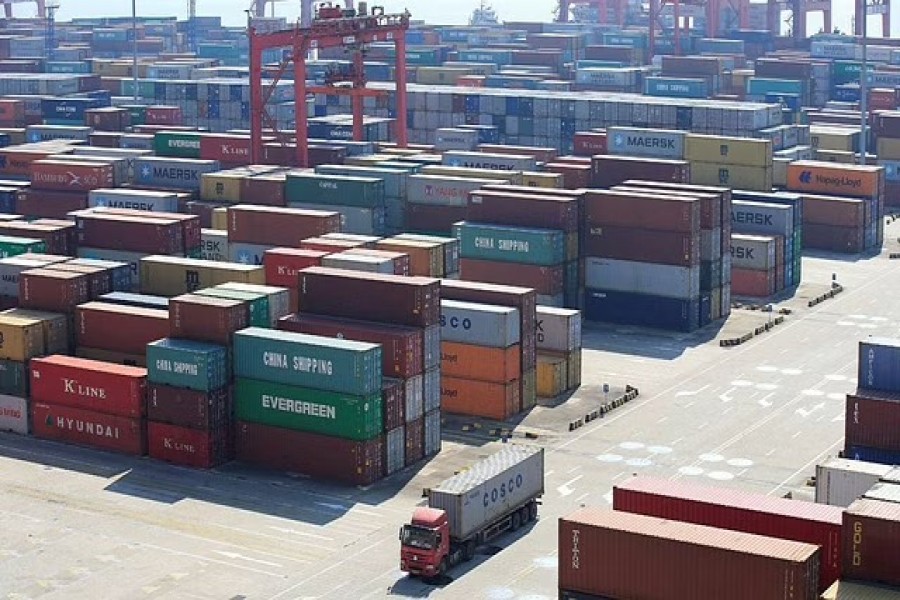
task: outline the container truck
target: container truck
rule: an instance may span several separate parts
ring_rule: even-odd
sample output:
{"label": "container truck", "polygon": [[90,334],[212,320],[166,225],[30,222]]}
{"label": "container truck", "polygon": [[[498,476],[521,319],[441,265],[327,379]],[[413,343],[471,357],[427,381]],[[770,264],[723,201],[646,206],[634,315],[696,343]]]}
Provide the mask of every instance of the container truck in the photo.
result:
{"label": "container truck", "polygon": [[537,518],[538,501],[544,490],[544,454],[542,448],[511,444],[489,457],[429,490],[427,506],[415,508],[411,522],[400,529],[401,553],[401,570],[427,580],[439,578],[455,565],[473,558],[478,546],[507,531],[515,531],[524,524]]}

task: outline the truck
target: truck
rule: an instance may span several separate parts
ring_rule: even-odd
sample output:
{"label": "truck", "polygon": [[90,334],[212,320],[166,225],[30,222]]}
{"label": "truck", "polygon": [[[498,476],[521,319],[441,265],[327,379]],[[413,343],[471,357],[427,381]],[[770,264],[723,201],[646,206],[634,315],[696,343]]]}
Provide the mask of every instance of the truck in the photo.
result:
{"label": "truck", "polygon": [[539,501],[544,491],[544,448],[517,444],[507,444],[499,451],[427,491],[427,505],[415,508],[410,522],[400,529],[401,555],[400,568],[411,576],[429,580],[438,579],[459,563],[471,560],[479,546],[507,531],[514,531],[537,518]]}

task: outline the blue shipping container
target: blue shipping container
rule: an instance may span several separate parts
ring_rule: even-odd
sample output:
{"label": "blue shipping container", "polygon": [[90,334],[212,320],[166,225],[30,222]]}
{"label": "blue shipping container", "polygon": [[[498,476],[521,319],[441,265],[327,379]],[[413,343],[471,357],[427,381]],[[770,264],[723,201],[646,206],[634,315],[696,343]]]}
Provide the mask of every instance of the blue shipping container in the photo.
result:
{"label": "blue shipping container", "polygon": [[694,99],[707,98],[709,95],[709,87],[707,81],[702,79],[680,78],[646,77],[645,80],[645,94],[651,96],[662,97],[685,98],[696,98]]}
{"label": "blue shipping container", "polygon": [[844,453],[844,458],[893,466],[900,465],[900,453],[875,448],[860,446],[849,446]]}
{"label": "blue shipping container", "polygon": [[859,343],[858,370],[858,385],[863,388],[887,392],[900,392],[900,339],[871,337]]}
{"label": "blue shipping container", "polygon": [[699,326],[700,306],[699,298],[685,300],[609,290],[586,289],[584,315],[586,320],[624,324],[685,332],[695,331]]}

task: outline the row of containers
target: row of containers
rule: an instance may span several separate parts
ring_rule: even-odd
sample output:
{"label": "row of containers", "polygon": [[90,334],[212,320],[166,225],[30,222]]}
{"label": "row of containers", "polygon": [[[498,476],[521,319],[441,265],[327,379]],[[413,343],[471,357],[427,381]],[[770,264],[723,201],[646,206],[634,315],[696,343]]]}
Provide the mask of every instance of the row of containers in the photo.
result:
{"label": "row of containers", "polygon": [[852,394],[848,394],[846,400],[845,442],[843,455],[850,459],[890,465],[900,464],[900,413],[898,399],[900,395],[900,375],[897,370],[897,361],[900,356],[900,340],[882,337],[870,337],[859,343],[858,370],[858,387]]}
{"label": "row of containers", "polygon": [[[559,520],[559,598],[575,600],[603,597],[639,597],[653,599],[689,597],[699,599],[742,598],[846,598],[852,589],[891,599],[893,594],[877,595],[876,590],[885,590],[884,585],[900,586],[900,503],[862,498],[845,508],[733,490],[639,476],[613,487],[611,508],[583,508]],[[718,577],[713,572],[730,573],[727,577]]]}

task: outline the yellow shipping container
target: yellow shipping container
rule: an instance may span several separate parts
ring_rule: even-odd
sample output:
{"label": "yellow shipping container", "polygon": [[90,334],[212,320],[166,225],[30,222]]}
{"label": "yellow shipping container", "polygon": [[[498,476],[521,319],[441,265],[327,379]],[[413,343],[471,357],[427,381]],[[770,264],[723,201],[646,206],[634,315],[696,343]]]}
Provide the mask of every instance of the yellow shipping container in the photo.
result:
{"label": "yellow shipping container", "polygon": [[850,152],[855,152],[857,148],[859,139],[859,134],[858,130],[852,130],[847,128],[818,126],[810,126],[810,142],[812,147],[817,149]]}
{"label": "yellow shipping container", "polygon": [[877,155],[879,159],[888,160],[900,160],[900,139],[894,138],[879,138],[877,142]]}
{"label": "yellow shipping container", "polygon": [[245,265],[179,257],[154,255],[143,258],[140,262],[141,293],[171,297],[226,283],[244,283],[265,285],[264,270],[262,266]]}
{"label": "yellow shipping container", "polygon": [[775,157],[773,164],[773,182],[774,186],[787,187],[787,168],[792,160],[787,158],[783,158]]}
{"label": "yellow shipping container", "polygon": [[2,314],[0,318],[0,359],[24,362],[34,357],[46,354],[46,350],[44,342],[44,328],[41,322],[36,319],[30,319]]}
{"label": "yellow shipping container", "polygon": [[846,164],[857,164],[857,155],[853,152],[848,151],[830,150],[818,148],[814,150],[814,160]]}
{"label": "yellow shipping container", "polygon": [[228,227],[228,219],[227,208],[222,207],[214,209],[212,216],[211,229],[222,231],[227,231]]}
{"label": "yellow shipping container", "polygon": [[377,241],[374,245],[375,249],[405,253],[410,255],[410,276],[434,277],[438,278],[443,277],[444,248],[442,243],[396,238],[396,237]]}
{"label": "yellow shipping container", "polygon": [[685,139],[685,159],[692,162],[696,161],[724,165],[731,165],[761,167],[771,167],[773,159],[773,146],[771,140],[766,140],[693,134],[688,134]]}
{"label": "yellow shipping container", "polygon": [[458,67],[438,67],[424,66],[416,68],[416,83],[423,85],[456,85],[460,77],[476,74],[473,69]]}
{"label": "yellow shipping container", "polygon": [[15,318],[38,320],[41,324],[44,338],[44,347],[47,354],[69,353],[70,347],[74,346],[74,330],[70,328],[68,318],[65,314],[18,308],[3,311],[0,316],[5,315]]}
{"label": "yellow shipping container", "polygon": [[545,398],[554,398],[558,396],[566,390],[567,378],[567,364],[566,359],[557,355],[538,354],[537,363],[537,396]]}
{"label": "yellow shipping container", "polygon": [[480,179],[484,179],[501,181],[505,181],[513,185],[523,185],[523,173],[519,171],[500,171],[487,169],[483,169],[437,165],[427,165],[421,169],[421,175],[426,175]]}
{"label": "yellow shipping container", "polygon": [[771,192],[773,187],[774,171],[772,166],[760,167],[733,165],[724,165],[720,163],[692,162],[690,166],[691,183],[697,185],[723,186],[738,189]]}
{"label": "yellow shipping container", "polygon": [[226,171],[211,173],[201,175],[201,200],[214,202],[233,203],[239,203],[241,200],[241,185],[243,180],[247,178],[247,174],[238,172]]}
{"label": "yellow shipping container", "polygon": [[564,178],[562,174],[554,173],[529,172],[527,171],[522,173],[522,185],[530,187],[534,187],[550,189],[563,189]]}

